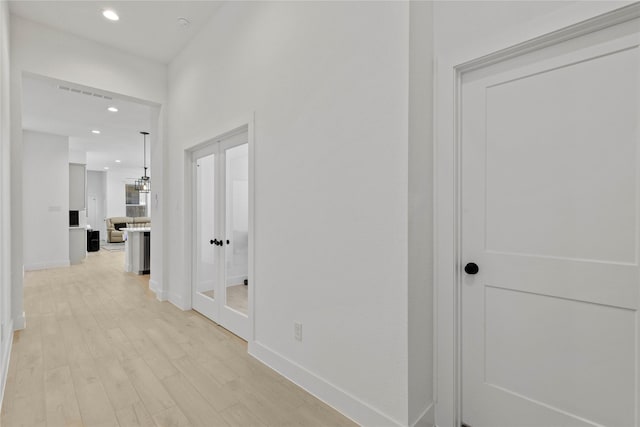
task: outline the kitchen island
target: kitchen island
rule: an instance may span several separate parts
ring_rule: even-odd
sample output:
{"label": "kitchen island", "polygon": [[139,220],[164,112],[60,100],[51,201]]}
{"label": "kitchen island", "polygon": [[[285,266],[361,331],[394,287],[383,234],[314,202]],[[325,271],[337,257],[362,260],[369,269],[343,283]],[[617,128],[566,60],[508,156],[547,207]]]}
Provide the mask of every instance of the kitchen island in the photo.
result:
{"label": "kitchen island", "polygon": [[125,271],[129,272],[133,272],[141,275],[150,273],[150,236],[151,228],[124,228],[120,230],[125,231]]}

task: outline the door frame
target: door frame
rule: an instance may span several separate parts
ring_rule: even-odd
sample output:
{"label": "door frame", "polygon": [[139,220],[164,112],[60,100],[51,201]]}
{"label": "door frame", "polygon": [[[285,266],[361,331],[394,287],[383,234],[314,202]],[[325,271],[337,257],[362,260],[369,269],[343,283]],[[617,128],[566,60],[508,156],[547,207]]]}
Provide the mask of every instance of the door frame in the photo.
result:
{"label": "door frame", "polygon": [[247,132],[247,137],[249,156],[249,189],[248,193],[249,201],[248,238],[249,243],[248,262],[248,279],[250,284],[248,291],[248,316],[249,330],[247,338],[248,343],[255,341],[255,309],[255,287],[256,283],[254,271],[255,259],[255,190],[254,115],[250,114],[222,127],[214,133],[214,137],[207,139],[184,150],[184,204],[185,222],[182,229],[184,239],[185,259],[184,283],[186,284],[182,297],[185,303],[183,309],[193,309],[192,291],[195,266],[194,260],[195,242],[193,237],[194,217],[195,212],[193,208],[195,185],[193,178],[195,171],[193,159],[193,153],[200,149],[242,132]]}
{"label": "door frame", "polygon": [[461,194],[461,111],[462,78],[464,74],[479,69],[635,19],[640,18],[640,2],[624,5],[587,2],[566,7],[554,14],[545,16],[502,36],[498,42],[487,43],[479,49],[456,52],[436,58],[434,137],[434,197],[435,207],[434,230],[434,315],[435,319],[434,370],[435,422],[437,426],[460,426],[462,421],[461,395],[462,391],[461,364],[461,276],[462,256],[461,233],[462,227]]}

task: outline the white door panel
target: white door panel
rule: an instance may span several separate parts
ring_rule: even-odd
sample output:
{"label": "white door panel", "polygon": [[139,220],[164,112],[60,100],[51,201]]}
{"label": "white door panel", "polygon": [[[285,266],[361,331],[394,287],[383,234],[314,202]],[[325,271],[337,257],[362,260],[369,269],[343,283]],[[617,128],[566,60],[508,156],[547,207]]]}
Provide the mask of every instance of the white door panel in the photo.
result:
{"label": "white door panel", "polygon": [[637,100],[638,60],[638,47],[486,88],[486,178],[487,182],[486,249],[505,252],[631,263],[635,262],[636,183],[633,179],[636,167]]}
{"label": "white door panel", "polygon": [[507,391],[604,425],[633,425],[633,415],[635,378],[629,374],[635,372],[635,311],[574,300],[485,286],[486,332],[486,354],[485,383]]}
{"label": "white door panel", "polygon": [[637,313],[639,301],[638,231],[640,112],[640,73],[639,24],[635,21],[466,74],[462,83],[462,262],[477,262],[480,272],[462,277],[462,420],[472,426],[637,426],[638,394]]}

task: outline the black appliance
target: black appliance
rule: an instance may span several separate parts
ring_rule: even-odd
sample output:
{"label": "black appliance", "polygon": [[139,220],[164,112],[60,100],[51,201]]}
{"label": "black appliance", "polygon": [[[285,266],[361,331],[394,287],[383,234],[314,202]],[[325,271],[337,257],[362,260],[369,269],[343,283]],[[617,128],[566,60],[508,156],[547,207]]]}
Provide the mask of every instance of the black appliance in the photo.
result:
{"label": "black appliance", "polygon": [[70,210],[69,213],[69,226],[74,227],[78,227],[79,225],[79,211],[75,210]]}
{"label": "black appliance", "polygon": [[92,252],[99,251],[100,249],[100,234],[99,230],[87,230],[87,252]]}
{"label": "black appliance", "polygon": [[139,274],[150,274],[150,232],[143,232],[143,257],[141,266],[142,270]]}

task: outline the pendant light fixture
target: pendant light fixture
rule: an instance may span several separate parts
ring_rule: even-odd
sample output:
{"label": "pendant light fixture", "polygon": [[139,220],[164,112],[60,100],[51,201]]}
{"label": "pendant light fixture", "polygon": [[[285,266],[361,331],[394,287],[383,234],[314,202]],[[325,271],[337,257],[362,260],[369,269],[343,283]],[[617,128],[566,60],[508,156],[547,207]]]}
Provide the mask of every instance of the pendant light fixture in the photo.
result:
{"label": "pendant light fixture", "polygon": [[147,176],[146,155],[146,137],[150,133],[142,131],[140,132],[143,136],[144,164],[144,175],[139,179],[135,181],[135,189],[140,193],[150,193],[150,177]]}

